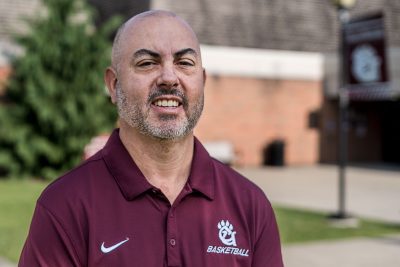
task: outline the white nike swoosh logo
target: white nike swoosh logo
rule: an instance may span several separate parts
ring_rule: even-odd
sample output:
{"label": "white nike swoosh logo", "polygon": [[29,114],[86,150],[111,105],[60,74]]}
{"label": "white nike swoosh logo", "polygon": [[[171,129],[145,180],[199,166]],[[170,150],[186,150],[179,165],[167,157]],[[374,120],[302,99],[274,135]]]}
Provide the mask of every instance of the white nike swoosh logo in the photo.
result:
{"label": "white nike swoosh logo", "polygon": [[101,251],[104,253],[108,253],[114,250],[126,242],[129,241],[129,238],[126,238],[126,239],[110,247],[106,247],[104,246],[105,242],[102,243],[101,247]]}

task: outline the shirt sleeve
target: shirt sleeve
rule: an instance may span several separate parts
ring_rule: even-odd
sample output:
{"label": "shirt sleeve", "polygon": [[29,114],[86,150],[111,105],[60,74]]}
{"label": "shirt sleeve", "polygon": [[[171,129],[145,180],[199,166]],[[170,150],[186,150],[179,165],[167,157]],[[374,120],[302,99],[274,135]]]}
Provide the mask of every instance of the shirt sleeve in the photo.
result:
{"label": "shirt sleeve", "polygon": [[275,214],[269,202],[266,213],[266,218],[264,226],[258,239],[255,245],[253,259],[252,267],[284,267],[282,256],[280,239],[278,227],[276,221]]}
{"label": "shirt sleeve", "polygon": [[53,214],[38,202],[32,220],[28,236],[21,254],[18,266],[21,267],[34,267],[38,266],[43,267],[49,267],[58,266],[62,267],[77,266],[83,266],[80,261],[74,248],[72,241],[64,229],[62,225]]}

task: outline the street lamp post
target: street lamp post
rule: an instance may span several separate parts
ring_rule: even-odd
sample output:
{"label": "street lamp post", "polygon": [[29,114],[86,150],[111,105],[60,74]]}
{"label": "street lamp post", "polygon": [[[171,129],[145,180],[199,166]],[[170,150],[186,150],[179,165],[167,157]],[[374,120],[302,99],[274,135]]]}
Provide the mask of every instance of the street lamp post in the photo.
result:
{"label": "street lamp post", "polygon": [[340,83],[339,94],[339,162],[339,183],[338,212],[333,217],[337,219],[344,219],[349,217],[346,211],[346,176],[347,154],[348,147],[347,132],[348,128],[347,119],[347,113],[349,101],[347,88],[346,87],[346,69],[344,45],[344,27],[349,21],[349,9],[355,5],[356,0],[331,0],[337,9],[340,26],[340,36],[338,53],[339,55],[339,79]]}

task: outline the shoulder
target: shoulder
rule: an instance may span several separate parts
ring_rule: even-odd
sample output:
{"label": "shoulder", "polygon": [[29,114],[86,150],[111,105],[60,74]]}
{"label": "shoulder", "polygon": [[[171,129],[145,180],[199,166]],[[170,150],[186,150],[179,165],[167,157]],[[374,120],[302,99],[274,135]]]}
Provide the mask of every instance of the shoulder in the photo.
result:
{"label": "shoulder", "polygon": [[257,185],[241,174],[237,171],[230,167],[218,161],[213,159],[215,178],[216,194],[223,194],[223,196],[231,199],[231,201],[239,202],[249,208],[255,209],[260,211],[266,208],[270,209],[271,205],[266,195],[262,189]]}
{"label": "shoulder", "polygon": [[84,197],[88,197],[90,195],[91,187],[95,181],[92,180],[100,181],[103,171],[106,167],[102,158],[99,154],[97,154],[58,178],[48,185],[39,197],[38,202],[45,208],[50,210],[55,209],[59,209],[64,206],[73,204],[80,200]]}
{"label": "shoulder", "polygon": [[246,177],[241,174],[237,171],[230,167],[222,163],[217,160],[213,159],[213,163],[214,167],[216,180],[220,182],[223,182],[225,186],[232,188],[237,188],[244,192],[265,196],[265,195],[261,188]]}

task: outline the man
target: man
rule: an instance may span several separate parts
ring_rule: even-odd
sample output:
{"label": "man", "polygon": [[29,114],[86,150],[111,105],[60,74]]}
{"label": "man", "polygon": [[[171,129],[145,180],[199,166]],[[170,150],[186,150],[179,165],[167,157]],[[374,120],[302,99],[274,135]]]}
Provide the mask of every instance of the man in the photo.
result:
{"label": "man", "polygon": [[120,28],[114,42],[112,54],[112,66],[106,70],[105,81],[113,101],[117,106],[120,119],[120,129],[115,130],[103,149],[78,167],[52,183],[39,198],[28,237],[21,255],[19,266],[137,266],[144,267],[177,266],[194,267],[199,266],[232,267],[236,266],[277,267],[283,266],[278,230],[272,208],[262,191],[256,186],[228,167],[210,157],[198,140],[193,135],[193,129],[203,111],[205,72],[202,66],[199,44],[194,32],[185,21],[170,12],[160,11],[149,11],[133,17]]}

